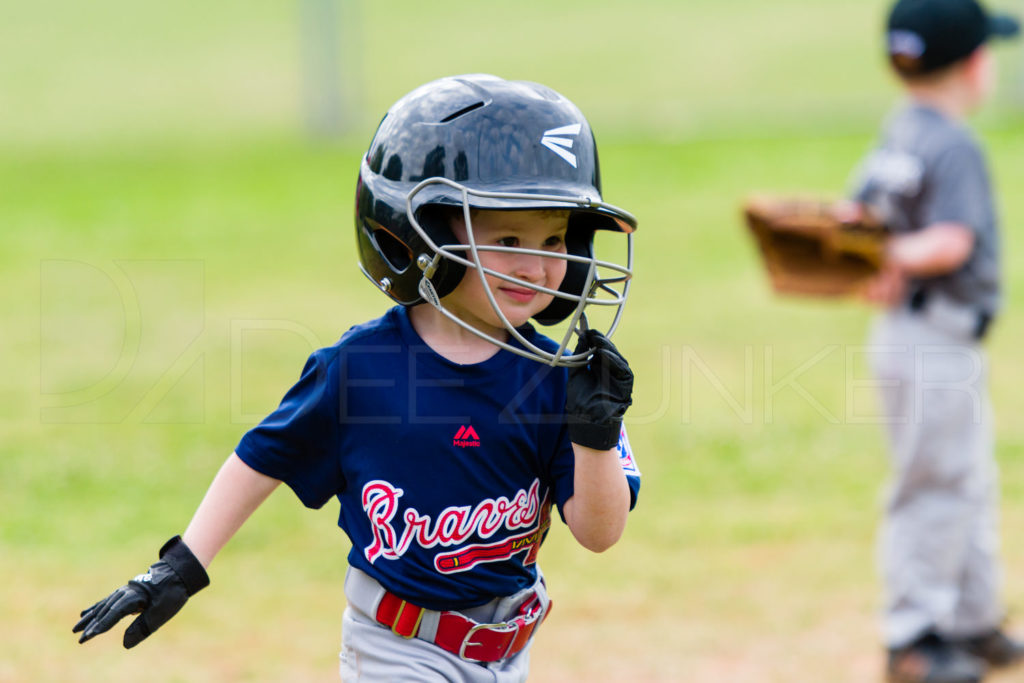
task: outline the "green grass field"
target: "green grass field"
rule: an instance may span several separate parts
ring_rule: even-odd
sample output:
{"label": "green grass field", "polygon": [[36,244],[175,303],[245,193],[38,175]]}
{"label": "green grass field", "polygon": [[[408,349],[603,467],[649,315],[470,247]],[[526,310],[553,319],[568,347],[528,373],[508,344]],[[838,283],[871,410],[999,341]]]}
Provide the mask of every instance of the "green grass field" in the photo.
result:
{"label": "green grass field", "polygon": [[[540,555],[557,605],[533,651],[532,681],[816,682],[877,680],[882,661],[876,625],[880,589],[874,568],[874,538],[886,463],[861,348],[870,311],[859,305],[773,298],[739,218],[738,203],[751,190],[802,191],[839,196],[895,93],[877,55],[883,2],[841,3],[826,0],[563,3],[346,3],[340,15],[347,131],[335,141],[305,135],[299,6],[192,2],[154,8],[103,0],[13,7],[0,28],[0,281],[3,290],[0,403],[0,681],[336,681],[346,540],[335,524],[336,507],[310,513],[285,489],[276,492],[215,561],[211,585],[155,637],[126,653],[118,632],[80,647],[70,630],[78,611],[148,566],[162,541],[183,530],[211,478],[244,431],[275,406],[311,351],[388,306],[357,271],[351,216],[357,162],[387,105],[420,82],[451,73],[478,71],[544,82],[578,102],[598,133],[606,198],[639,216],[635,286],[617,341],[637,371],[637,391],[628,429],[645,479],[624,540],[604,555],[590,555],[558,524]],[[989,344],[1002,469],[1004,550],[1011,617],[1024,609],[1024,549],[1014,531],[1024,526],[1024,425],[1013,418],[1024,366],[1016,340],[1024,333],[1024,270],[1018,268],[1024,207],[1024,129],[1021,51],[1000,48],[1003,92],[975,122],[989,148],[1004,220],[1008,307]]]}

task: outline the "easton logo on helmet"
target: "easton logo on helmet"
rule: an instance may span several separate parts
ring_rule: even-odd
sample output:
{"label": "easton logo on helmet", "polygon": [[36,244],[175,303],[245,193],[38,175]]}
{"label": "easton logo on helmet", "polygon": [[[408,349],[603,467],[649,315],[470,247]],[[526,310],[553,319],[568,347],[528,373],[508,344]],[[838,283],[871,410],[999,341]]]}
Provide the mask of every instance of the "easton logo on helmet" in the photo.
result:
{"label": "easton logo on helmet", "polygon": [[541,140],[541,144],[548,148],[569,163],[573,168],[577,168],[577,157],[571,151],[575,140],[565,137],[559,137],[565,135],[579,135],[581,128],[581,124],[577,123],[548,130],[543,133]]}

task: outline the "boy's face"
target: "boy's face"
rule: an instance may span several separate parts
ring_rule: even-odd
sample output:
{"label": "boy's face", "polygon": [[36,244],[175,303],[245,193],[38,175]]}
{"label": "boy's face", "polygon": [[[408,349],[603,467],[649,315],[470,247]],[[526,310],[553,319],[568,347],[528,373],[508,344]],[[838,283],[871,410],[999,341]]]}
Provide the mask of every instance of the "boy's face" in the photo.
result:
{"label": "boy's face", "polygon": [[[474,210],[471,219],[473,234],[477,247],[512,247],[561,254],[566,254],[565,236],[568,224],[568,211],[542,210],[508,211]],[[481,250],[479,254],[481,263],[484,267],[533,285],[557,290],[566,274],[567,262],[562,258],[512,252],[500,252]],[[463,321],[482,331],[502,339],[507,338],[505,327],[489,301],[478,272],[468,268],[462,281],[444,300],[445,307]],[[553,296],[486,274],[487,285],[501,311],[515,328],[521,325],[552,303]],[[457,240],[468,245],[466,224],[461,214],[452,219],[452,228]]]}

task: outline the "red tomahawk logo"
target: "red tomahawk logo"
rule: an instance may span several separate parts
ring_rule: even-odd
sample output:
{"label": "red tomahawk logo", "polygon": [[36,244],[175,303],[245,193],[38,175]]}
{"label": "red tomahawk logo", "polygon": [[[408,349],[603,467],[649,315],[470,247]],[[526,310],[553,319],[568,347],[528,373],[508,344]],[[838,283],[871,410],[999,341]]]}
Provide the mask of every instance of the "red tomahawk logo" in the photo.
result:
{"label": "red tomahawk logo", "polygon": [[527,551],[523,564],[530,565],[536,562],[540,547],[550,526],[550,505],[546,495],[540,510],[540,515],[537,526],[531,530],[519,535],[510,537],[493,544],[475,544],[466,546],[456,551],[437,555],[434,562],[436,570],[445,574],[455,573],[469,570],[478,563],[500,561],[508,559],[520,552]]}

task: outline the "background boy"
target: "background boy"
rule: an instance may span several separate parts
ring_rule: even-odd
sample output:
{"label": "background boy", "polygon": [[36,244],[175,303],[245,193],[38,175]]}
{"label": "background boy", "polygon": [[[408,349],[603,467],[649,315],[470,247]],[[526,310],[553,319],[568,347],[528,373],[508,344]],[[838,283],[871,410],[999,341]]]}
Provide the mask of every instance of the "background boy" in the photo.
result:
{"label": "background boy", "polygon": [[998,223],[987,166],[980,146],[963,120],[989,97],[995,84],[994,62],[986,44],[990,38],[1016,35],[1019,26],[1013,18],[989,14],[973,0],[899,0],[890,11],[887,27],[888,54],[908,98],[887,120],[878,147],[862,164],[855,199],[870,206],[895,231],[883,271],[867,290],[868,298],[888,307],[877,319],[870,339],[874,370],[883,389],[883,406],[890,439],[893,473],[880,545],[886,593],[884,636],[889,648],[888,675],[891,681],[965,682],[981,680],[986,665],[1008,665],[1020,659],[1024,650],[999,628],[1005,612],[999,600],[996,467],[982,342],[1001,306]]}

